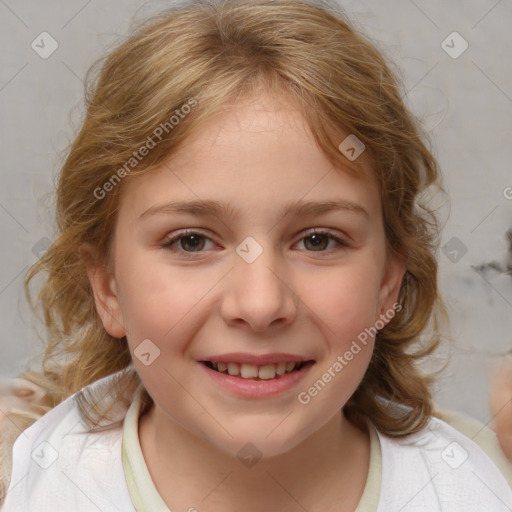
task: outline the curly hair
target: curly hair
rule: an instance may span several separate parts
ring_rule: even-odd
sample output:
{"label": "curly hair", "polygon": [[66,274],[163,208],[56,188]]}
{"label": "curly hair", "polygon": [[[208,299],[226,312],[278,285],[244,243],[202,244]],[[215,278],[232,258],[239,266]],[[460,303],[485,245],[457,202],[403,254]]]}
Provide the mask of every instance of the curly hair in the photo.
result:
{"label": "curly hair", "polygon": [[[46,388],[55,405],[77,391],[81,412],[93,428],[98,428],[114,402],[126,399],[141,382],[134,369],[126,338],[114,339],[105,330],[98,316],[81,246],[91,243],[111,269],[110,247],[123,183],[133,175],[149,172],[171,156],[200,125],[262,88],[270,96],[283,92],[300,110],[321,150],[339,170],[361,175],[364,171],[360,161],[351,161],[338,150],[343,132],[354,134],[366,147],[364,155],[372,163],[370,171],[379,184],[388,251],[407,255],[407,264],[399,295],[400,308],[390,322],[377,334],[373,356],[362,382],[343,410],[350,420],[361,425],[368,417],[382,433],[400,437],[421,429],[434,413],[430,388],[434,377],[420,369],[421,360],[434,352],[441,340],[440,324],[447,314],[437,286],[437,255],[440,225],[426,198],[427,191],[442,190],[439,168],[421,123],[405,105],[399,73],[374,42],[357,29],[340,7],[311,0],[198,0],[182,2],[148,18],[91,67],[87,76],[85,118],[78,134],[71,144],[59,176],[56,194],[56,234],[54,243],[27,274],[24,286],[32,308],[42,307],[47,333],[42,369],[21,374]],[[111,402],[102,404],[83,394],[84,386],[123,369],[111,392]],[[169,126],[168,120],[193,100],[196,106],[140,159],[134,159],[135,151],[147,144],[158,126]],[[30,281],[41,272],[46,276],[35,302],[30,289]],[[145,407],[152,401],[144,390]],[[102,428],[111,428],[116,423],[107,423]]]}

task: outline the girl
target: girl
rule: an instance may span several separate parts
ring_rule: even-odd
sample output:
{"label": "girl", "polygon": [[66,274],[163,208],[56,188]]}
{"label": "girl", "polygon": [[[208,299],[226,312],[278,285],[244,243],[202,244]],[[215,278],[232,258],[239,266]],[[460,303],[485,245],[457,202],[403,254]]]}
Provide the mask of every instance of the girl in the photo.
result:
{"label": "girl", "polygon": [[423,194],[440,183],[437,163],[423,141],[418,123],[404,105],[398,81],[381,54],[334,7],[298,0],[186,1],[150,19],[107,56],[87,96],[87,115],[61,172],[57,193],[58,234],[53,245],[27,276],[27,286],[43,270],[48,274],[39,296],[49,336],[42,373],[28,372],[24,376],[45,388],[52,409],[18,436],[12,451],[12,469],[3,511],[229,511],[361,511],[508,510],[512,505],[512,493],[503,475],[478,445],[434,415],[428,377],[418,369],[418,360],[432,353],[440,342],[439,325],[445,311],[437,289],[437,222]]}

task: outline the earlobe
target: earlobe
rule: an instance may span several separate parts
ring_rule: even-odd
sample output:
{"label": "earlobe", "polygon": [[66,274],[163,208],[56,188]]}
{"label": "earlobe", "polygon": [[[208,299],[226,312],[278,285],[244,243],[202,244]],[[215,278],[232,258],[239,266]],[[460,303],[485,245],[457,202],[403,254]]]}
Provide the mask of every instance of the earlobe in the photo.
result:
{"label": "earlobe", "polygon": [[112,336],[116,338],[123,338],[126,334],[117,288],[114,276],[110,275],[106,268],[106,265],[95,256],[94,250],[89,244],[84,244],[81,249],[81,253],[86,265],[89,282],[93,291],[96,309],[106,331]]}

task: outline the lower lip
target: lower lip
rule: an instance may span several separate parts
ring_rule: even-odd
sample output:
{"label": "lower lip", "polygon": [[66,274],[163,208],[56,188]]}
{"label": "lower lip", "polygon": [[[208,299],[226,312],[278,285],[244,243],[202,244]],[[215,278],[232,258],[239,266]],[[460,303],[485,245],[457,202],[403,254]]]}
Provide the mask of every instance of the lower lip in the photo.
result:
{"label": "lower lip", "polygon": [[285,392],[289,390],[303,379],[315,362],[309,362],[299,370],[284,374],[273,379],[265,380],[260,380],[246,379],[229,375],[213,370],[202,363],[198,363],[214,381],[227,390],[238,396],[245,398],[265,398],[275,396]]}

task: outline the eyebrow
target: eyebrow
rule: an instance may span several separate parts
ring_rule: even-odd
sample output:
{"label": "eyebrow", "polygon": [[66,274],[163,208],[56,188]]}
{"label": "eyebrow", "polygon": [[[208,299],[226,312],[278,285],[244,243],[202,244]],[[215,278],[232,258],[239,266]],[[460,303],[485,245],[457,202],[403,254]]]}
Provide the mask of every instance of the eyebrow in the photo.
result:
{"label": "eyebrow", "polygon": [[[203,217],[212,216],[225,218],[231,220],[238,218],[240,214],[240,210],[227,203],[223,203],[213,200],[195,200],[193,201],[176,201],[163,204],[154,205],[140,215],[139,220],[153,215],[162,214],[185,213]],[[359,204],[351,201],[340,199],[334,199],[325,201],[290,201],[282,206],[279,213],[283,217],[289,214],[300,216],[311,216],[338,211],[347,211],[363,215],[366,219],[370,218],[368,212]]]}

